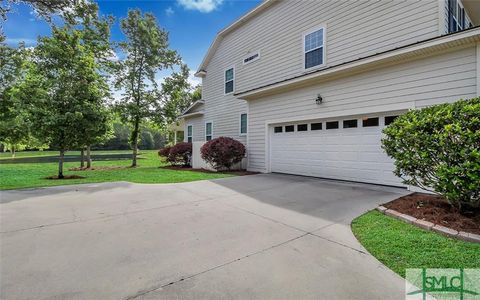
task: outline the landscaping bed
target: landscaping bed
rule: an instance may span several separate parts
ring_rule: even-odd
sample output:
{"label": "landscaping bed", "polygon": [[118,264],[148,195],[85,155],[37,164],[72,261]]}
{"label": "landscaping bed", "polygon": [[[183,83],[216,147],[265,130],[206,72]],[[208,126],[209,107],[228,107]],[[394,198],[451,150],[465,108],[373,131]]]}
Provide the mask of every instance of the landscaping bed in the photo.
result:
{"label": "landscaping bed", "polygon": [[480,210],[476,209],[467,210],[461,213],[457,208],[453,207],[441,196],[419,193],[413,193],[413,194],[401,197],[383,205],[385,207],[421,220],[423,220],[459,231],[462,231],[476,234],[480,234]]}

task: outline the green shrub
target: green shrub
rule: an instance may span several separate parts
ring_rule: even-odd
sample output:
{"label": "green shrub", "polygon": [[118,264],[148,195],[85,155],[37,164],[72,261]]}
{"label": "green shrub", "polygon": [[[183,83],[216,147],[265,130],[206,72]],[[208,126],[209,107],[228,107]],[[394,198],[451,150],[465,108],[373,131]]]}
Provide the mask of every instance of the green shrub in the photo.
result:
{"label": "green shrub", "polygon": [[395,160],[395,174],[403,179],[404,183],[418,186],[444,196],[451,204],[461,208],[463,206],[480,207],[480,97],[468,100],[461,100],[457,102],[437,105],[417,110],[413,110],[401,116],[383,130],[385,136],[382,140],[383,148],[389,156]]}

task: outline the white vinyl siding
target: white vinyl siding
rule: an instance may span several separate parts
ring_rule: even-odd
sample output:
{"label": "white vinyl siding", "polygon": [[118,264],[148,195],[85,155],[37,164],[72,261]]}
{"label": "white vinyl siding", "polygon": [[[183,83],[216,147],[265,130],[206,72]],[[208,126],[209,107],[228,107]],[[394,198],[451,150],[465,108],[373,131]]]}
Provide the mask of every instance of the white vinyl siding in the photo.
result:
{"label": "white vinyl siding", "polygon": [[[267,123],[273,120],[296,120],[333,117],[345,115],[355,115],[373,112],[385,112],[403,109],[424,107],[430,105],[475,97],[477,92],[476,47],[451,49],[445,53],[387,66],[370,71],[297,89],[291,89],[287,92],[249,101],[249,170],[263,172],[267,170],[267,150],[268,140],[266,134]],[[316,95],[320,92],[324,100],[320,106],[315,103]]]}
{"label": "white vinyl siding", "polygon": [[184,138],[187,143],[188,141],[188,126],[191,125],[192,127],[192,140],[193,142],[200,141],[204,141],[205,136],[204,125],[205,125],[202,116],[195,116],[197,117],[193,117],[187,118],[185,120],[185,124]]}
{"label": "white vinyl siding", "polygon": [[[208,82],[223,82],[216,86],[212,84],[203,85],[205,89],[216,89],[223,84],[224,71],[232,62],[236,63],[235,76],[235,92],[237,93],[270,83],[293,77],[304,72],[303,34],[317,24],[328,24],[328,39],[325,46],[325,61],[330,66],[433,37],[438,35],[439,17],[439,5],[437,0],[408,1],[297,1],[287,0],[276,3],[224,37],[206,68]],[[245,54],[252,50],[261,51],[262,57],[258,62],[242,65]],[[214,91],[206,91],[208,95]]]}

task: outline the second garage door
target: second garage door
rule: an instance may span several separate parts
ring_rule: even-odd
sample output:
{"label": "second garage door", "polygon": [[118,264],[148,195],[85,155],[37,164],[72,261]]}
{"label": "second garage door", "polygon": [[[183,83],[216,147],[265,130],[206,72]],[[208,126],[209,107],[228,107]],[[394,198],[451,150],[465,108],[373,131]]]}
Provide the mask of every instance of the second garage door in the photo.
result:
{"label": "second garage door", "polygon": [[302,175],[396,186],[402,186],[401,180],[393,174],[394,165],[392,160],[386,155],[381,147],[381,132],[384,126],[389,124],[397,116],[388,114],[375,116],[346,118],[321,121],[309,121],[274,125],[270,129],[270,168],[272,172]]}

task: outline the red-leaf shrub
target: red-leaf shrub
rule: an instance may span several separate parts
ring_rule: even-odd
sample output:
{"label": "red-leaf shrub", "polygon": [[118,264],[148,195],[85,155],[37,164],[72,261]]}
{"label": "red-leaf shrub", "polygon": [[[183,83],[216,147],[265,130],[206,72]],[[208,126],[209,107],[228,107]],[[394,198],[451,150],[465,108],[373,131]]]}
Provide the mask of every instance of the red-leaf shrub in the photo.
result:
{"label": "red-leaf shrub", "polygon": [[171,146],[167,146],[163,148],[158,151],[158,155],[163,157],[168,158],[168,157],[170,153],[170,151],[172,147]]}
{"label": "red-leaf shrub", "polygon": [[214,168],[218,170],[223,168],[230,169],[233,165],[238,163],[242,160],[245,155],[245,146],[240,142],[234,139],[227,137],[220,137],[209,141],[202,146],[201,151],[201,155],[204,160],[211,164]]}
{"label": "red-leaf shrub", "polygon": [[174,165],[178,165],[182,164],[185,166],[189,166],[190,164],[190,159],[192,155],[192,143],[182,142],[171,147],[167,160],[170,163]]}

